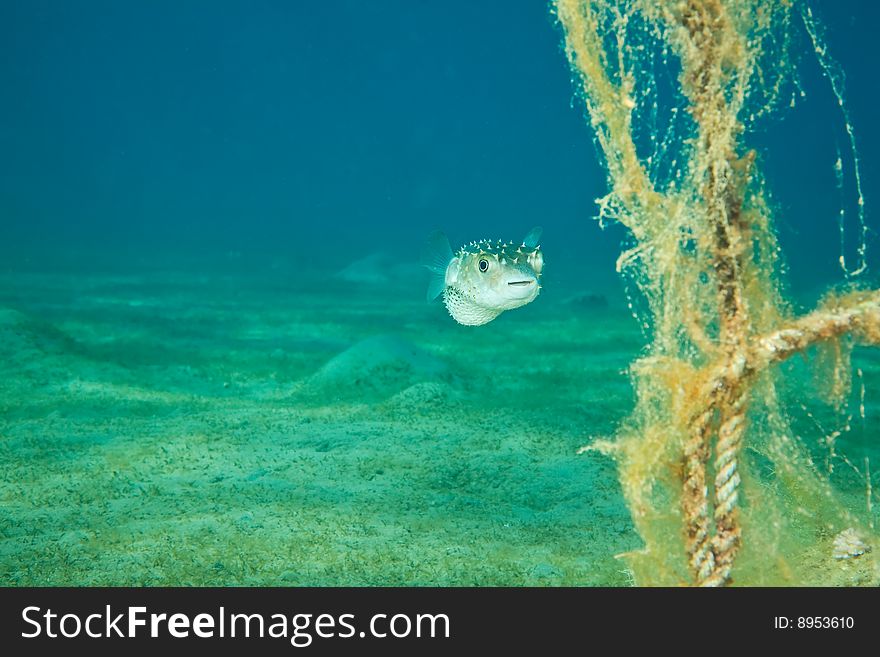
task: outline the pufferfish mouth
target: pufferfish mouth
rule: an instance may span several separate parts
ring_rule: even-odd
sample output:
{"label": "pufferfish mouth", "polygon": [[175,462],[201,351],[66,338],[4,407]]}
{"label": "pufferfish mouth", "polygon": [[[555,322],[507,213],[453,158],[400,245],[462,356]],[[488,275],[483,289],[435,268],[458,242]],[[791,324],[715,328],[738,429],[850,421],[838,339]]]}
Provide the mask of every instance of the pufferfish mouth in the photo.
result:
{"label": "pufferfish mouth", "polygon": [[535,281],[529,280],[523,280],[519,281],[514,281],[508,282],[509,287],[510,286],[526,286],[530,285]]}

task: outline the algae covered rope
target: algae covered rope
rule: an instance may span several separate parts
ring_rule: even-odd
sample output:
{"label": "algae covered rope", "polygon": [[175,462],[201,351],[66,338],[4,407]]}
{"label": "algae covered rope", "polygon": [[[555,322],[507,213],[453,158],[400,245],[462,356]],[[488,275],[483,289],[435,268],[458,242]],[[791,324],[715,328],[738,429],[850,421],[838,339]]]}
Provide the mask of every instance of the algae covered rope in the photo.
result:
{"label": "algae covered rope", "polygon": [[[566,51],[607,168],[610,193],[599,201],[600,219],[611,217],[623,225],[635,241],[620,259],[648,300],[643,325],[654,329],[645,366],[631,368],[638,401],[631,420],[619,433],[618,464],[622,488],[645,547],[627,554],[635,575],[661,584],[680,583],[683,575],[697,585],[722,586],[732,582],[743,535],[740,521],[743,480],[740,455],[747,438],[760,448],[762,439],[785,445],[792,428],[779,407],[773,378],[760,376],[771,366],[820,342],[852,338],[861,343],[880,345],[880,292],[849,292],[800,319],[785,320],[787,307],[774,280],[777,248],[761,177],[754,173],[755,152],[743,149],[740,139],[755,117],[777,105],[781,77],[766,91],[768,70],[761,60],[780,47],[780,77],[793,70],[787,55],[793,4],[757,0],[555,0],[556,15],[563,27]],[[636,150],[637,137],[648,132],[654,146],[658,97],[654,68],[659,54],[661,65],[676,66],[682,110],[693,121],[678,135],[674,124],[659,141],[659,150],[678,147],[682,156],[671,161],[671,173],[656,168],[655,152]],[[809,461],[781,462],[788,478],[812,485]],[[748,418],[752,404],[773,418],[770,436],[760,422],[750,428]],[[686,570],[679,568],[682,544],[669,536],[673,522],[683,533]],[[770,460],[793,458],[774,448]],[[678,495],[678,513],[669,508],[670,495]],[[759,382],[766,388],[763,400],[754,395]],[[649,363],[671,363],[669,368],[650,367]]]}
{"label": "algae covered rope", "polygon": [[710,453],[710,444],[714,406],[710,406],[703,410],[691,425],[691,434],[684,448],[684,467],[682,507],[685,518],[685,545],[688,555],[688,562],[698,581],[707,580],[715,570],[715,561],[710,530],[709,504],[706,472]]}
{"label": "algae covered rope", "polygon": [[741,541],[741,530],[737,514],[740,478],[738,470],[738,454],[741,448],[745,425],[745,413],[748,397],[747,386],[737,386],[725,400],[723,405],[724,413],[718,432],[715,466],[716,472],[714,485],[715,495],[715,508],[714,515],[716,532],[712,540],[712,548],[714,559],[714,569],[708,577],[701,578],[700,584],[706,586],[717,586],[726,584],[730,579],[734,560]]}
{"label": "algae covered rope", "polygon": [[[717,586],[728,583],[741,536],[737,513],[739,477],[738,456],[744,430],[748,396],[746,387],[742,383],[743,354],[749,331],[749,321],[741,280],[741,259],[744,241],[741,209],[745,177],[737,176],[734,162],[738,160],[735,150],[736,110],[730,107],[725,94],[726,84],[731,74],[723,68],[724,50],[737,47],[730,43],[740,40],[722,3],[691,0],[678,18],[684,37],[689,43],[682,58],[682,87],[690,103],[688,110],[698,125],[698,142],[705,165],[703,189],[706,220],[712,227],[712,265],[716,280],[720,331],[719,340],[730,374],[716,384],[722,389],[712,391],[712,396],[703,400],[707,411],[716,411],[719,416],[715,454],[714,510],[715,532],[711,542],[713,556],[711,568],[694,568],[695,581],[701,585]],[[708,451],[712,432],[703,430],[702,422],[698,425],[700,438],[706,443],[701,449]],[[689,481],[684,481],[683,500],[688,501]],[[688,518],[688,523],[704,523],[699,515]],[[696,555],[691,554],[691,564],[696,565]],[[687,526],[688,534],[695,532],[695,527]],[[705,550],[704,545],[694,545],[694,549]]]}

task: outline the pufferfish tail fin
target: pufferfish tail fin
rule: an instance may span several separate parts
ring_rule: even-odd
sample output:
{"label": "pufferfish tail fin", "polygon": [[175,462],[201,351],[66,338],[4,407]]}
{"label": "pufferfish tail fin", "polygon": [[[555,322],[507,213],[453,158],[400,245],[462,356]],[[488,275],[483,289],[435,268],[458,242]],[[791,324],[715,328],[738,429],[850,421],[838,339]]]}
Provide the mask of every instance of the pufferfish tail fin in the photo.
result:
{"label": "pufferfish tail fin", "polygon": [[543,232],[543,228],[539,226],[532,228],[526,236],[523,241],[524,246],[531,248],[534,248],[538,246]]}
{"label": "pufferfish tail fin", "polygon": [[427,301],[431,301],[442,293],[446,285],[446,271],[454,256],[446,235],[441,231],[435,230],[428,237],[423,247],[421,257],[421,264],[430,271],[430,278],[427,291]]}

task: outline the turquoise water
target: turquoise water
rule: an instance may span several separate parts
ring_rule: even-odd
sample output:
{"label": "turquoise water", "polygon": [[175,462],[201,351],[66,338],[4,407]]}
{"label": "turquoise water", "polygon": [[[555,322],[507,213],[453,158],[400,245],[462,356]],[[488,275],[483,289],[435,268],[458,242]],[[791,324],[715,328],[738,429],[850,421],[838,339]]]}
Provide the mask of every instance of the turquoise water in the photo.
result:
{"label": "turquoise water", "polygon": [[427,305],[410,281],[352,287],[334,276],[298,275],[295,282],[278,282],[292,262],[230,267],[219,261],[88,272],[38,273],[2,277],[0,328],[2,411],[2,577],[5,584],[626,584],[627,576],[614,555],[638,545],[610,460],[597,454],[575,456],[576,449],[614,426],[632,402],[625,369],[642,340],[626,310],[548,293],[546,300],[476,331],[462,331],[439,305]]}
{"label": "turquoise water", "polygon": [[[412,3],[153,2],[142,6],[94,1],[72,4],[43,1],[0,6],[0,224],[0,585],[77,585],[631,585],[621,553],[640,548],[611,458],[577,448],[613,435],[634,404],[627,369],[649,341],[626,305],[634,296],[613,268],[625,235],[617,226],[603,230],[592,219],[606,184],[560,48],[560,35],[544,2]],[[832,165],[848,144],[835,99],[815,62],[804,56],[798,105],[761,125],[751,139],[767,177],[786,260],[785,282],[797,309],[811,308],[826,288],[842,283],[837,216],[845,208],[847,236],[856,235],[852,178],[839,190]],[[426,304],[418,251],[431,229],[444,228],[455,244],[481,238],[519,239],[535,224],[543,225],[546,269],[539,299],[480,328],[453,323],[440,303]],[[827,24],[829,45],[846,72],[848,106],[859,144],[869,227],[867,285],[876,281],[875,199],[880,135],[874,117],[877,53],[871,37],[877,11],[866,3],[842,2],[816,8]],[[880,368],[876,353],[860,349],[853,360],[865,385],[865,418],[856,417],[837,444],[854,464],[880,463],[875,425]],[[830,410],[799,413],[814,395],[789,400],[796,430],[811,437],[843,423]],[[837,490],[861,513],[866,482],[841,464],[830,477]],[[826,572],[824,583],[867,583],[858,567]],[[808,367],[788,363],[795,393],[814,381]],[[824,463],[828,448],[817,438],[805,442],[817,463]]]}

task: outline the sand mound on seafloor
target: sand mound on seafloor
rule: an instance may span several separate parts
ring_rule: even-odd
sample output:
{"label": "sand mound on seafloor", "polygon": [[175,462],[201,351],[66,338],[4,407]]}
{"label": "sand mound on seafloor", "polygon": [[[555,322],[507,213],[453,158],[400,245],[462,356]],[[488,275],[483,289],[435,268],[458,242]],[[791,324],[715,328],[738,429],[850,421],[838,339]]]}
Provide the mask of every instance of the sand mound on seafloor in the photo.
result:
{"label": "sand mound on seafloor", "polygon": [[0,308],[0,355],[7,364],[12,360],[26,362],[38,356],[66,352],[74,347],[74,341],[67,335],[50,324],[34,319],[25,314],[11,308]]}
{"label": "sand mound on seafloor", "polygon": [[335,278],[345,281],[363,284],[386,284],[390,279],[388,271],[391,263],[390,257],[383,253],[373,253],[350,264],[335,274]]}
{"label": "sand mound on seafloor", "polygon": [[380,252],[371,254],[353,262],[335,274],[333,278],[350,283],[368,286],[375,286],[410,283],[420,285],[425,277],[425,270],[415,262],[402,261],[390,254]]}
{"label": "sand mound on seafloor", "polygon": [[391,410],[413,415],[421,415],[440,410],[447,410],[458,403],[461,392],[451,385],[443,382],[430,381],[417,383],[402,390],[386,401],[385,407]]}
{"label": "sand mound on seafloor", "polygon": [[450,384],[453,380],[452,371],[446,362],[404,339],[394,335],[379,335],[361,341],[334,357],[303,383],[302,392],[338,399],[352,398],[371,400],[382,400],[419,383],[431,382]]}

